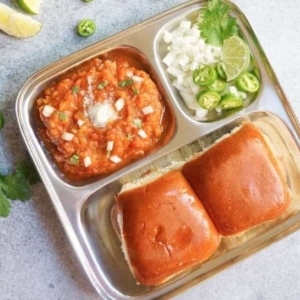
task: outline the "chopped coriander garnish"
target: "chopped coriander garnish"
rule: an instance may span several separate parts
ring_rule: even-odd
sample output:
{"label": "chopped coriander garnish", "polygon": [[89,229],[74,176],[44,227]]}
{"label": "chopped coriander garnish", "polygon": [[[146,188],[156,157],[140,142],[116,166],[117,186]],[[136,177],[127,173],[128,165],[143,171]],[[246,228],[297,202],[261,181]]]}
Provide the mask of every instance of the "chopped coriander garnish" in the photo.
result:
{"label": "chopped coriander garnish", "polygon": [[106,87],[108,83],[104,81],[100,83],[99,83],[97,87],[97,88],[101,90],[105,88],[103,87]]}
{"label": "chopped coriander garnish", "polygon": [[134,86],[132,88],[134,94],[137,95],[139,94],[139,90]]}
{"label": "chopped coriander garnish", "polygon": [[59,119],[62,121],[66,121],[67,117],[66,113],[64,112],[58,112],[59,114]]}
{"label": "chopped coriander garnish", "polygon": [[127,79],[125,80],[124,80],[118,83],[119,87],[126,87],[132,84],[133,84],[133,80],[131,79]]}
{"label": "chopped coriander garnish", "polygon": [[137,118],[135,118],[134,120],[133,118],[133,123],[137,128],[141,128],[142,124],[142,123],[141,119]]}
{"label": "chopped coriander garnish", "polygon": [[73,154],[70,158],[70,162],[74,165],[78,165],[79,163],[79,156],[77,154]]}
{"label": "chopped coriander garnish", "polygon": [[81,89],[77,86],[73,86],[72,89],[73,94],[77,94],[79,91]]}
{"label": "chopped coriander garnish", "polygon": [[4,127],[4,123],[5,123],[3,112],[1,110],[0,115],[0,130]]}

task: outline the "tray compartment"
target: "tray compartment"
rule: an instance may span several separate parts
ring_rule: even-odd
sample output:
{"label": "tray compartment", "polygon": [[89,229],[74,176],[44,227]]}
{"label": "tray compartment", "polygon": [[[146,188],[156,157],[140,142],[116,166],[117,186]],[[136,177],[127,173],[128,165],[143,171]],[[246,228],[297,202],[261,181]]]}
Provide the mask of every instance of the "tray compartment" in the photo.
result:
{"label": "tray compartment", "polygon": [[[300,163],[300,155],[298,147],[286,126],[277,116],[267,112],[255,112],[239,118],[206,135],[143,167],[121,177],[101,188],[87,200],[81,211],[81,224],[83,233],[96,263],[109,281],[111,288],[124,296],[137,297],[143,297],[163,295],[170,289],[175,290],[181,288],[198,277],[205,278],[211,272],[215,272],[222,264],[231,265],[233,257],[237,258],[249,253],[254,246],[256,248],[272,242],[278,232],[283,231],[287,224],[291,225],[295,220],[300,218],[300,189],[298,183],[300,179],[300,172],[297,167]],[[223,238],[219,249],[208,261],[201,265],[177,276],[159,287],[148,287],[136,285],[135,281],[129,270],[122,251],[115,218],[115,196],[120,190],[123,184],[139,179],[142,175],[161,168],[170,169],[174,163],[185,161],[205,149],[215,141],[236,127],[241,125],[245,121],[250,121],[260,128],[278,160],[290,189],[292,196],[291,206],[277,219],[252,228],[239,235]]]}
{"label": "tray compartment", "polygon": [[[108,51],[99,53],[98,57],[104,60],[109,60],[116,61],[122,59],[126,59],[132,67],[144,71],[149,75],[156,85],[161,95],[161,99],[164,109],[164,113],[161,124],[164,129],[161,137],[154,147],[151,146],[150,150],[146,151],[145,155],[139,157],[131,161],[121,168],[125,168],[136,161],[143,159],[144,157],[166,145],[172,138],[175,132],[176,124],[175,116],[166,94],[165,90],[158,77],[148,58],[136,48],[128,46],[119,46]],[[50,152],[37,132],[37,128],[43,127],[43,125],[39,118],[37,111],[35,107],[35,102],[39,94],[32,98],[31,109],[32,118],[31,119],[31,125],[34,130],[37,139],[42,146],[48,161],[53,168],[55,175],[62,180],[69,184],[79,186],[101,179],[119,170],[120,170],[120,167],[116,167],[112,172],[86,179],[78,180],[74,179],[70,179],[64,175],[60,168],[56,164]],[[69,76],[86,65],[91,60],[86,60],[67,70],[57,76],[54,76],[48,79],[43,85],[43,90],[45,86],[49,87]]]}
{"label": "tray compartment", "polygon": [[250,36],[246,35],[247,28],[245,23],[240,18],[240,14],[236,7],[228,3],[231,8],[231,15],[236,17],[239,30],[239,33],[248,45],[251,53],[250,65],[252,70],[256,71],[261,82],[260,88],[257,92],[248,94],[247,98],[243,100],[243,107],[234,109],[222,110],[220,113],[214,110],[208,111],[207,115],[199,117],[195,117],[195,111],[188,108],[182,96],[179,91],[172,83],[174,81],[175,77],[167,72],[168,66],[163,61],[167,54],[169,45],[165,42],[163,38],[165,31],[171,32],[178,27],[181,21],[191,21],[193,26],[196,22],[199,11],[204,6],[201,2],[201,5],[197,7],[193,6],[172,20],[168,21],[159,31],[156,37],[154,50],[156,54],[156,60],[163,74],[164,79],[170,87],[171,93],[178,103],[183,113],[192,119],[201,122],[211,122],[223,119],[237,112],[246,108],[259,97],[260,92],[263,88],[264,83],[260,73],[260,68],[258,62],[258,58],[254,52],[254,46]]}

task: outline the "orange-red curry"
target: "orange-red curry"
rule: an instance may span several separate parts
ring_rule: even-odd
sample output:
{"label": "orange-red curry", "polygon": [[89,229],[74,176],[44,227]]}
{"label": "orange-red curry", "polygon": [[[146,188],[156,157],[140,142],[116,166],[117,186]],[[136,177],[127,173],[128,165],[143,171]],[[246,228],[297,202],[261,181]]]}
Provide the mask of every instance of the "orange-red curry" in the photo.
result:
{"label": "orange-red curry", "polygon": [[161,139],[164,129],[162,121],[165,109],[160,93],[156,85],[146,72],[130,65],[130,60],[122,59],[114,60],[95,58],[60,81],[43,91],[42,95],[37,101],[38,114],[42,122],[40,130],[42,138],[52,154],[59,167],[66,176],[73,179],[81,179],[110,173],[138,158],[143,156],[152,149]]}

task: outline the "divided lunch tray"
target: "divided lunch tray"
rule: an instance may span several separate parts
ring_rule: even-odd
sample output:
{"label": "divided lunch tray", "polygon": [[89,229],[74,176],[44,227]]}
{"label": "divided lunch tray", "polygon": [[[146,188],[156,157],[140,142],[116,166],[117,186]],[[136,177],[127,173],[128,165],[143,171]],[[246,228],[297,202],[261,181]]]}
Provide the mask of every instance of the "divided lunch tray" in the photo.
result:
{"label": "divided lunch tray", "polygon": [[[242,34],[249,45],[260,71],[261,79],[261,89],[255,100],[244,109],[223,119],[210,122],[200,122],[193,119],[178,93],[173,87],[162,60],[166,51],[162,42],[163,29],[171,29],[178,25],[181,20],[205,5],[205,1],[189,1],[142,23],[51,64],[29,78],[20,91],[16,103],[17,118],[24,141],[45,185],[51,200],[79,259],[91,282],[101,297],[105,299],[146,299],[168,298],[207,278],[264,247],[300,228],[300,179],[300,158],[299,149],[300,125],[248,21],[239,8],[229,2],[232,12],[236,17]],[[120,240],[115,229],[114,216],[115,195],[119,192],[123,184],[138,178],[147,171],[159,168],[168,168],[173,162],[185,160],[195,153],[199,152],[244,121],[252,121],[261,129],[276,156],[285,175],[292,194],[291,206],[277,219],[251,229],[240,235],[223,239],[217,252],[206,262],[174,277],[165,284],[155,287],[148,287],[136,284],[123,255]],[[75,183],[65,179],[43,146],[38,134],[34,118],[35,102],[41,91],[64,73],[90,59],[114,50],[119,50],[132,54],[146,66],[171,109],[175,120],[175,130],[168,143],[141,159],[104,178]]]}

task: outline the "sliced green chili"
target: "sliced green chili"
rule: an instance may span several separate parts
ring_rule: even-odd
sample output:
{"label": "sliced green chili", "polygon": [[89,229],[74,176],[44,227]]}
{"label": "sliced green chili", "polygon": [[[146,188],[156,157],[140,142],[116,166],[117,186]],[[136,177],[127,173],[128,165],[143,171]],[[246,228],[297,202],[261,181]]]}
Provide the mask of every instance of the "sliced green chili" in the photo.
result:
{"label": "sliced green chili", "polygon": [[216,80],[217,76],[216,70],[215,70],[213,66],[207,65],[203,66],[202,66],[194,70],[193,75],[193,79],[194,83],[200,86],[208,86],[210,85]]}
{"label": "sliced green chili", "polygon": [[259,90],[260,84],[259,79],[253,74],[249,72],[245,72],[238,77],[236,81],[236,87],[240,90],[244,92],[254,93],[255,92]]}
{"label": "sliced green chili", "polygon": [[227,78],[226,74],[224,70],[223,66],[221,62],[218,62],[216,68],[218,76],[222,79],[226,80]]}
{"label": "sliced green chili", "polygon": [[213,91],[219,92],[220,93],[224,91],[227,85],[227,83],[223,80],[217,78],[212,84],[208,86],[208,90],[209,89]]}
{"label": "sliced green chili", "polygon": [[210,110],[214,109],[219,103],[221,99],[221,95],[217,92],[209,90],[204,90],[197,95],[197,99],[199,106],[203,108],[203,109]]}
{"label": "sliced green chili", "polygon": [[133,84],[133,80],[131,79],[127,79],[125,80],[124,80],[118,83],[118,86],[121,87],[126,87]]}
{"label": "sliced green chili", "polygon": [[220,102],[218,106],[219,107],[222,109],[229,109],[241,107],[243,105],[243,101],[241,97],[237,95],[232,93],[228,93],[223,96],[222,97]]}
{"label": "sliced green chili", "polygon": [[82,36],[87,37],[95,33],[96,29],[96,24],[93,20],[87,19],[85,19],[80,21],[77,27],[78,33]]}

